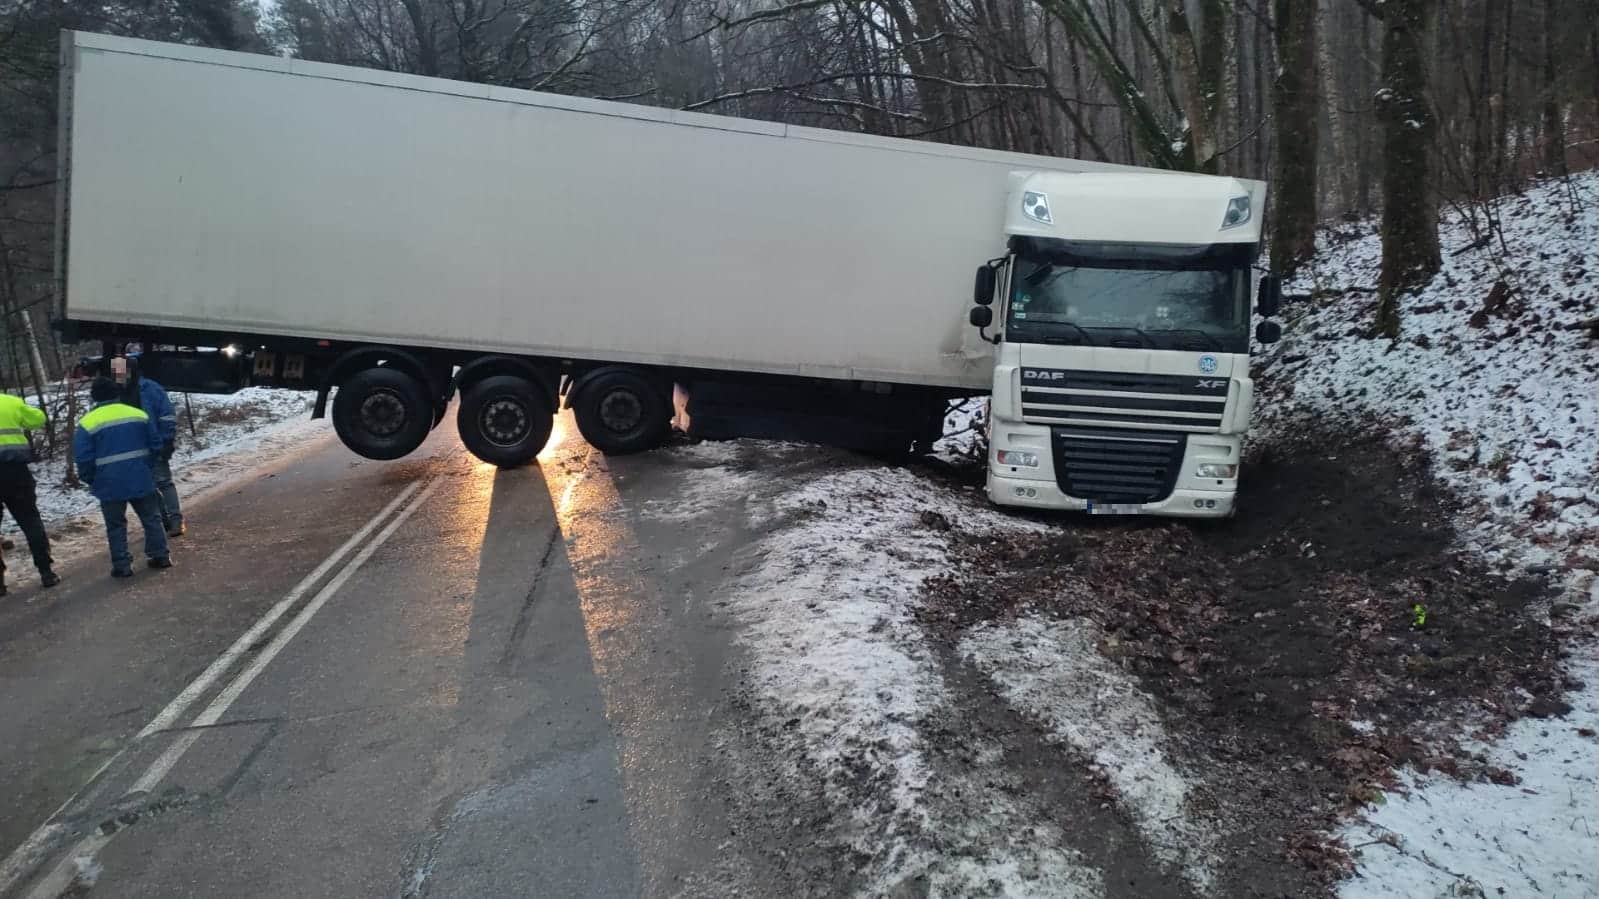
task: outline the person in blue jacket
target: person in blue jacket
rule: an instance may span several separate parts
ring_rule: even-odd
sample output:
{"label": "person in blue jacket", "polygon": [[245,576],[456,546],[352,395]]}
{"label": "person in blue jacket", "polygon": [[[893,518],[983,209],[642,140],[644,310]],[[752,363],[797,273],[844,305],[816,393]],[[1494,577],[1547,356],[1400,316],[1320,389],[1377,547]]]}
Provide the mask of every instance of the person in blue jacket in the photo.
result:
{"label": "person in blue jacket", "polygon": [[143,375],[137,355],[128,355],[128,378],[127,403],[145,411],[154,422],[162,442],[162,450],[155,463],[153,470],[165,530],[169,538],[181,537],[186,531],[178,495],[173,479],[170,462],[174,454],[177,429],[177,418],[174,407],[166,390],[157,382]]}
{"label": "person in blue jacket", "polygon": [[123,390],[112,378],[98,377],[91,386],[91,397],[96,406],[80,419],[74,436],[73,447],[79,474],[101,504],[113,566],[112,577],[132,577],[132,556],[128,550],[126,510],[131,504],[143,527],[148,566],[159,570],[172,567],[152,468],[164,447],[153,419],[144,411],[119,401]]}

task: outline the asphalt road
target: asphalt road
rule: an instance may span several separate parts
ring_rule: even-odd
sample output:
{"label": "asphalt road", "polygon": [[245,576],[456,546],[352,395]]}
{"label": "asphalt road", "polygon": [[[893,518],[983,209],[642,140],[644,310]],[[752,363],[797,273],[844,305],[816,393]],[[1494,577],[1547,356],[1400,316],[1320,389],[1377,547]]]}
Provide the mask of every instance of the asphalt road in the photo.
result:
{"label": "asphalt road", "polygon": [[692,536],[632,514],[632,498],[660,490],[651,455],[612,461],[590,451],[564,419],[537,467],[502,472],[471,459],[447,426],[407,461],[361,462],[329,438],[189,510],[190,535],[175,545],[175,569],[113,583],[100,556],[65,567],[63,586],[45,596],[19,583],[0,609],[0,892],[18,896],[654,896],[784,892],[765,880],[748,834],[730,835],[712,742],[729,712],[730,638],[703,604],[698,564],[657,565],[661,558],[697,558],[713,569],[730,545],[708,552]]}

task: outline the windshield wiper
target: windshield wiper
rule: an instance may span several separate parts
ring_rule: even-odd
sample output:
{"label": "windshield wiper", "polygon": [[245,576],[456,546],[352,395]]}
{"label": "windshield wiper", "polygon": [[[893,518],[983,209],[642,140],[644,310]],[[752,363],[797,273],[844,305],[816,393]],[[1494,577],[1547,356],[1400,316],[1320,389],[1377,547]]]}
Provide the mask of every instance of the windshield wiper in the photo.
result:
{"label": "windshield wiper", "polygon": [[[1017,324],[1021,325],[1020,331],[1026,332],[1035,328],[1039,329],[1036,333],[1040,341],[1046,344],[1067,345],[1095,345],[1088,331],[1079,325],[1069,322],[1041,321],[1013,322],[1011,331],[1017,330]],[[1081,339],[1077,344],[1073,344],[1064,338],[1052,336],[1045,333],[1047,327],[1065,327],[1075,330]]]}
{"label": "windshield wiper", "polygon": [[1191,335],[1199,337],[1207,343],[1209,348],[1219,350],[1223,349],[1221,342],[1217,340],[1214,336],[1202,330],[1196,329],[1160,329],[1155,333],[1170,334]]}
{"label": "windshield wiper", "polygon": [[[1159,348],[1157,342],[1146,332],[1136,327],[1128,326],[1108,326],[1098,326],[1095,330],[1131,332],[1138,335],[1138,336],[1148,348]],[[1111,345],[1115,345],[1113,340]]]}

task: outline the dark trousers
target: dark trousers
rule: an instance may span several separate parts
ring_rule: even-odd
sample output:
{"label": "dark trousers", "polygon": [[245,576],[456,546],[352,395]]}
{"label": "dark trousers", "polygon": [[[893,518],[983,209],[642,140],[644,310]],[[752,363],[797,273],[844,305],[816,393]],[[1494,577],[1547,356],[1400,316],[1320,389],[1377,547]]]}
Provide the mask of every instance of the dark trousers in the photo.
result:
{"label": "dark trousers", "polygon": [[169,461],[164,454],[157,456],[153,466],[153,472],[161,505],[162,518],[166,526],[170,529],[179,527],[183,522],[183,516]]}
{"label": "dark trousers", "polygon": [[152,493],[145,496],[129,500],[101,500],[101,507],[106,526],[109,547],[114,570],[129,570],[133,559],[128,546],[128,527],[126,519],[126,509],[131,505],[143,528],[145,553],[148,559],[164,558],[168,556],[168,545],[164,526],[161,516],[161,506],[158,494]]}
{"label": "dark trousers", "polygon": [[[13,518],[25,536],[36,567],[41,571],[48,570],[53,564],[47,535],[37,507],[36,482],[27,464],[15,462],[2,462],[0,466],[0,504]],[[0,574],[5,570],[3,556],[0,556]]]}

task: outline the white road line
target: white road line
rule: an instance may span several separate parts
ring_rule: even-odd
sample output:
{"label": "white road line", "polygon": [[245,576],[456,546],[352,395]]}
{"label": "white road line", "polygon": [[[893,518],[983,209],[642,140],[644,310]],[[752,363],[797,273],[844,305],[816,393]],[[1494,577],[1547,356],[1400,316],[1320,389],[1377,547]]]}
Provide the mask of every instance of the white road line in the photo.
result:
{"label": "white road line", "polygon": [[[134,740],[111,757],[41,826],[0,864],[0,895],[5,895],[32,864],[34,859],[64,828],[56,819],[108,768],[130,748],[155,734],[172,727],[195,700],[199,698],[290,609],[352,550],[359,545],[399,507],[422,487],[422,482],[412,482],[286,594],[198,676],[135,736]],[[421,496],[346,568],[329,587],[341,585],[371,554],[422,501]],[[91,853],[105,844],[98,832],[81,842],[64,863],[71,870],[72,858],[96,842]],[[60,872],[59,868],[29,895],[36,895]],[[273,655],[282,650],[277,640],[265,650]],[[297,630],[304,624],[303,614],[288,626]],[[197,734],[185,734],[186,748]],[[174,755],[162,775],[178,760]],[[312,604],[326,601],[321,593]],[[431,493],[438,483],[436,479],[426,492]],[[252,680],[259,670],[252,666],[255,673],[249,675]],[[158,762],[173,750],[171,746]]]}
{"label": "white road line", "polygon": [[182,691],[126,745],[111,756],[38,828],[0,864],[0,895],[6,894],[38,855],[64,828],[56,821],[79,797],[86,788],[92,784],[131,747],[135,746],[153,734],[171,727],[196,699],[205,693],[269,628],[313,587],[350,551],[364,540],[422,485],[413,481],[272,607]]}
{"label": "white road line", "polygon": [[164,709],[139,732],[134,741],[140,741],[173,725],[193,701],[208,690],[215,681],[223,674],[285,613],[310,589],[314,586],[351,550],[358,545],[397,508],[421,487],[421,482],[412,482],[301,581],[192,682]]}
{"label": "white road line", "polygon": [[128,791],[128,795],[151,792],[183,755],[203,733],[201,729],[215,725],[249,685],[348,580],[432,494],[443,481],[436,478],[370,542],[293,618],[232,682],[228,684],[192,722],[193,730],[187,730],[173,742]]}

